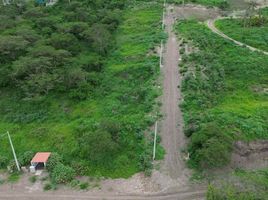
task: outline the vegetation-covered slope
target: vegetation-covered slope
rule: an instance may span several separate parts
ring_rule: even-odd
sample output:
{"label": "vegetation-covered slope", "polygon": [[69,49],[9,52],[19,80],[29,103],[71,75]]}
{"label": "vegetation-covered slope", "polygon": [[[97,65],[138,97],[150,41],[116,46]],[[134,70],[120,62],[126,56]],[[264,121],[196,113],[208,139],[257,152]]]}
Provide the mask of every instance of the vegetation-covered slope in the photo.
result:
{"label": "vegetation-covered slope", "polygon": [[250,20],[247,19],[225,19],[216,21],[216,26],[226,34],[232,38],[242,42],[253,47],[266,51],[268,51],[268,8],[261,10],[261,14],[263,17],[263,19],[259,19],[257,16],[253,18],[252,23],[246,22]]}
{"label": "vegetation-covered slope", "polygon": [[[148,146],[143,134],[145,130],[154,119],[149,113],[153,110],[154,99],[157,95],[153,85],[158,73],[158,58],[152,51],[159,42],[161,37],[161,19],[162,5],[156,2],[133,1],[129,2],[119,1],[86,1],[60,1],[55,7],[36,7],[30,4],[24,7],[17,6],[1,7],[1,17],[6,20],[0,22],[1,79],[0,98],[0,132],[10,131],[18,154],[20,155],[27,151],[49,151],[58,152],[79,174],[96,175],[101,175],[113,177],[127,177],[138,171],[148,169],[149,154],[147,150]],[[0,155],[6,157],[9,161],[12,157],[7,139],[1,138],[1,150]]]}
{"label": "vegetation-covered slope", "polygon": [[185,4],[190,3],[198,4],[208,6],[213,6],[218,7],[224,9],[228,8],[229,6],[229,5],[228,1],[224,0],[167,0],[168,3],[182,4],[185,3]]}
{"label": "vegetation-covered slope", "polygon": [[203,169],[214,167],[220,167],[228,163],[233,142],[239,140],[245,140],[268,139],[268,105],[267,93],[268,61],[267,56],[236,46],[231,42],[223,39],[208,30],[204,25],[194,21],[184,21],[177,24],[177,29],[182,36],[192,42],[199,49],[188,56],[184,56],[181,70],[184,75],[182,89],[184,96],[184,101],[182,105],[186,127],[185,132],[190,139],[189,149],[190,155],[190,164],[195,167]]}

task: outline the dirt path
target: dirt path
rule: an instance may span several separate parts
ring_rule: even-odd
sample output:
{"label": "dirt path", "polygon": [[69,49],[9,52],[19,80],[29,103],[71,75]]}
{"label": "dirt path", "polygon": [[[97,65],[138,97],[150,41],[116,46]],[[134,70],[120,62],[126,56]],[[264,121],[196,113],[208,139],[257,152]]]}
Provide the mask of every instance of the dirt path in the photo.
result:
{"label": "dirt path", "polygon": [[[210,30],[215,33],[224,38],[229,40],[233,42],[239,46],[244,47],[246,47],[252,51],[255,51],[260,52],[266,55],[268,55],[268,52],[264,51],[248,45],[238,41],[224,34],[223,32],[216,28],[215,23],[215,22],[217,19],[211,19],[207,21],[207,25]],[[219,19],[221,18],[217,18]]]}
{"label": "dirt path", "polygon": [[164,118],[161,125],[161,131],[162,143],[166,151],[166,154],[164,162],[163,171],[167,173],[171,177],[178,180],[182,184],[186,184],[187,178],[189,174],[181,155],[180,151],[185,147],[186,143],[186,139],[183,132],[183,122],[182,113],[179,107],[179,103],[181,98],[181,94],[178,87],[181,83],[181,77],[179,73],[178,66],[180,57],[179,52],[177,38],[173,30],[173,26],[175,22],[175,16],[172,11],[171,7],[168,7],[165,19],[166,31],[168,35],[168,40],[166,44],[165,51],[163,58],[164,62],[163,69],[162,69],[164,78],[163,89],[164,90],[163,97],[163,110]]}

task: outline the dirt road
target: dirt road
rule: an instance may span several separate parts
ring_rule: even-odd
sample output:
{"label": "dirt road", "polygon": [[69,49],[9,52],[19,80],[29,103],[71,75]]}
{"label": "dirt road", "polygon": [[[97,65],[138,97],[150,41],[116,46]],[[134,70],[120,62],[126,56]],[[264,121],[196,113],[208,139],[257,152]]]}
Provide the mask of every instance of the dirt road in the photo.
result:
{"label": "dirt road", "polygon": [[179,52],[177,38],[173,30],[173,26],[175,22],[175,16],[173,13],[173,9],[169,7],[166,14],[165,19],[166,31],[168,35],[168,40],[166,44],[165,51],[163,58],[164,64],[162,69],[164,78],[163,89],[164,90],[163,97],[163,110],[164,118],[161,125],[161,131],[162,143],[166,151],[166,154],[164,162],[163,171],[167,173],[171,177],[174,179],[178,179],[183,185],[188,179],[187,177],[188,171],[182,158],[180,151],[185,147],[186,143],[186,139],[183,133],[183,122],[182,113],[179,107],[179,103],[181,98],[181,94],[178,87],[181,83],[181,79],[178,68],[179,60],[180,57]]}
{"label": "dirt road", "polygon": [[268,52],[264,51],[248,45],[238,41],[228,36],[218,29],[216,28],[215,23],[215,21],[218,19],[211,19],[207,21],[207,25],[210,30],[215,33],[224,38],[229,40],[233,42],[239,46],[244,47],[246,47],[252,51],[255,51],[260,52],[266,55],[268,55]]}

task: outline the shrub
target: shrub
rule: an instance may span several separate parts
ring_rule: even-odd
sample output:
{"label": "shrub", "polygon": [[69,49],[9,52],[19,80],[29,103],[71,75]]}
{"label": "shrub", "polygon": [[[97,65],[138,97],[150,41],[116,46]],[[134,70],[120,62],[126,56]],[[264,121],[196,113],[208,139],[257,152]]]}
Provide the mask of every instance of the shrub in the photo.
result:
{"label": "shrub", "polygon": [[8,165],[9,170],[11,173],[17,171],[17,167],[15,161],[13,160],[11,160]]}
{"label": "shrub", "polygon": [[50,183],[46,183],[43,188],[44,191],[47,191],[52,189],[52,184]]}
{"label": "shrub", "polygon": [[55,183],[67,183],[71,181],[72,181],[75,176],[75,171],[70,167],[64,165],[60,163],[56,165],[53,170],[51,176],[53,181],[55,181]]}
{"label": "shrub", "polygon": [[209,124],[204,127],[204,128],[192,135],[190,144],[189,149],[190,154],[191,152],[191,159],[193,159],[198,166],[202,168],[210,168],[219,167],[223,166],[229,162],[231,149],[231,138],[224,134],[223,131],[214,124]]}
{"label": "shrub", "polygon": [[31,183],[35,183],[37,181],[37,177],[35,176],[31,176],[29,179],[29,180]]}
{"label": "shrub", "polygon": [[19,160],[20,165],[23,166],[30,165],[30,161],[31,161],[34,155],[35,154],[31,151],[27,151],[22,155],[20,156],[18,160]]}
{"label": "shrub", "polygon": [[0,168],[4,168],[7,167],[8,163],[8,161],[7,157],[4,156],[0,156]]}
{"label": "shrub", "polygon": [[75,161],[71,163],[71,167],[75,170],[76,174],[80,176],[84,176],[87,175],[87,174],[89,170],[89,168],[88,163],[84,162],[79,162]]}
{"label": "shrub", "polygon": [[16,172],[17,173],[12,173],[8,178],[8,182],[13,183],[19,182],[18,181],[20,177],[20,173]]}
{"label": "shrub", "polygon": [[79,186],[81,190],[83,190],[88,189],[89,185],[89,183],[85,182],[86,183],[81,183]]}
{"label": "shrub", "polygon": [[150,176],[151,175],[151,171],[153,167],[152,160],[152,158],[150,154],[151,153],[145,152],[140,156],[140,170],[144,171],[146,176]]}
{"label": "shrub", "polygon": [[60,164],[62,161],[62,157],[57,153],[52,153],[49,159],[48,160],[46,167],[49,172],[52,172],[56,165]]}
{"label": "shrub", "polygon": [[80,184],[79,180],[74,179],[74,180],[71,181],[69,185],[71,186],[69,187],[76,188],[79,184],[80,186]]}

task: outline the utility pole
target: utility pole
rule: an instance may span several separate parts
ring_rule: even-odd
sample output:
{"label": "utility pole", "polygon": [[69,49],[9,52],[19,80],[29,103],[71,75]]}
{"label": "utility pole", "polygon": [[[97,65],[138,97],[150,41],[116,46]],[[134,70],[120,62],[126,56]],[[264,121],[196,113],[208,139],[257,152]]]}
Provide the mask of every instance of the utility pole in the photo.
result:
{"label": "utility pole", "polygon": [[155,127],[155,131],[154,138],[154,142],[153,155],[153,160],[155,160],[156,152],[156,144],[157,140],[156,142],[157,136],[157,125],[158,127],[157,122],[156,120]]}
{"label": "utility pole", "polygon": [[15,160],[16,166],[18,170],[19,172],[20,170],[19,162],[18,162],[14,147],[10,136],[9,132],[7,131],[8,138],[11,146],[13,155]]}

